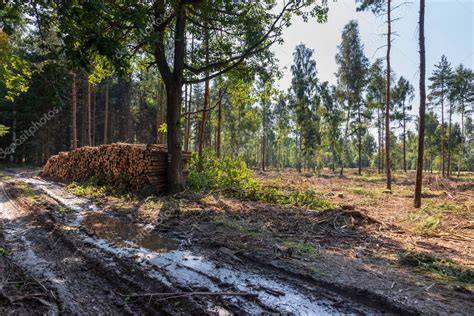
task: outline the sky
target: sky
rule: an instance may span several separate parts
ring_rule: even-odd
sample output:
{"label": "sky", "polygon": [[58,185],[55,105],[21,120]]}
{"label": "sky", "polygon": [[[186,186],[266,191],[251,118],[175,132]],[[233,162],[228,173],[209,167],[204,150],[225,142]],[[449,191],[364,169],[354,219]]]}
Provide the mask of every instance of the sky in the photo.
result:
{"label": "sky", "polygon": [[[326,23],[320,24],[315,21],[303,22],[301,18],[293,17],[292,25],[283,32],[284,44],[271,47],[285,76],[278,82],[280,89],[285,90],[291,85],[291,72],[290,68],[293,60],[292,54],[296,45],[302,43],[314,50],[319,80],[336,84],[336,79],[334,74],[337,70],[335,59],[337,48],[341,41],[341,34],[344,27],[351,19],[358,20],[362,42],[364,46],[365,54],[372,63],[377,58],[385,58],[386,50],[386,37],[380,34],[387,33],[385,20],[386,16],[376,17],[371,11],[365,12],[356,12],[355,0],[328,0],[329,8],[328,19]],[[427,79],[432,72],[435,64],[441,61],[441,57],[444,53],[454,68],[461,63],[470,68],[474,69],[474,0],[426,0],[425,13],[426,61]],[[417,116],[419,100],[418,93],[419,75],[418,30],[419,0],[393,0],[392,8],[403,2],[408,2],[392,13],[393,18],[400,18],[393,23],[392,30],[397,33],[392,44],[391,62],[392,68],[397,77],[402,76],[409,80],[415,89],[412,113]]]}

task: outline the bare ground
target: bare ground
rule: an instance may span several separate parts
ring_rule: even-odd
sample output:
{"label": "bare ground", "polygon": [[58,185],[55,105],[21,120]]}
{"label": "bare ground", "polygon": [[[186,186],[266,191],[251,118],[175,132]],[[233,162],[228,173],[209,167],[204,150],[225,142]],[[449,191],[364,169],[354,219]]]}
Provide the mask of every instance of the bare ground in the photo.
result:
{"label": "bare ground", "polygon": [[[434,177],[427,177],[424,202],[426,206],[422,211],[412,208],[411,175],[397,174],[392,194],[383,192],[384,180],[376,175],[361,177],[351,174],[345,179],[326,174],[318,177],[294,172],[269,172],[255,174],[268,185],[289,190],[314,190],[322,193],[337,206],[333,210],[322,211],[217,197],[186,194],[180,196],[142,200],[135,197],[123,198],[101,195],[96,196],[95,200],[103,213],[122,221],[152,227],[155,234],[180,241],[180,249],[198,250],[212,260],[237,270],[248,267],[259,271],[260,275],[282,278],[314,299],[316,292],[340,312],[370,314],[378,312],[414,314],[459,314],[470,315],[474,310],[472,284],[464,283],[400,264],[399,256],[408,250],[428,252],[438,257],[449,258],[464,268],[473,268],[472,246],[473,230],[472,222],[473,188],[472,178],[447,181]],[[34,210],[34,219],[24,215],[18,220],[33,223],[39,217],[43,219],[31,227],[37,251],[46,256],[58,265],[72,257],[78,264],[64,267],[66,276],[80,274],[72,281],[65,277],[64,285],[82,305],[85,301],[107,313],[129,311],[133,313],[146,313],[151,311],[211,313],[209,306],[220,306],[235,313],[239,309],[229,301],[212,298],[158,301],[150,299],[124,300],[118,293],[177,291],[146,276],[136,277],[140,272],[135,263],[120,257],[112,257],[89,245],[77,246],[80,241],[61,230],[54,229],[65,215],[58,213],[62,203],[43,195],[24,209]],[[55,308],[42,303],[42,308],[63,310],[72,309],[46,292],[42,294]],[[15,196],[25,203],[31,203],[32,199],[17,190]],[[105,304],[94,304],[93,297],[110,297]],[[262,287],[262,291],[278,296],[275,289]],[[17,180],[10,179],[11,191],[18,185]],[[40,285],[36,284],[33,292],[44,290]],[[62,232],[55,239],[52,231]],[[85,309],[84,313],[92,313],[94,309]],[[94,237],[94,231],[85,231]],[[52,271],[64,271],[56,267]],[[276,312],[279,308],[266,310]],[[12,240],[5,247],[11,247]]]}

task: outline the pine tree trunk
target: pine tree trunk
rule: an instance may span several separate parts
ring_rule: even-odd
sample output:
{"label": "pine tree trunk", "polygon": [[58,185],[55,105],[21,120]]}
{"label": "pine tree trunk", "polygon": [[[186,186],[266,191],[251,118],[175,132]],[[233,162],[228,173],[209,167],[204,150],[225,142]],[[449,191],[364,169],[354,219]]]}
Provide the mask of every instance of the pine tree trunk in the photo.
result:
{"label": "pine tree trunk", "polygon": [[359,103],[358,110],[358,174],[361,175],[362,167],[361,150],[362,150],[361,135],[361,116],[360,109],[360,105]]}
{"label": "pine tree trunk", "polygon": [[186,113],[188,113],[188,85],[185,84],[184,87],[184,101],[183,99],[184,107],[184,113],[185,111],[184,120],[184,147],[186,147],[186,141],[187,143],[186,136],[186,132],[190,123],[190,116]]}
{"label": "pine tree trunk", "polygon": [[341,163],[340,175],[341,177],[343,176],[345,160],[346,156],[347,149],[347,145],[348,139],[347,141],[348,135],[349,123],[350,119],[351,107],[349,103],[349,105],[348,112],[346,122],[344,137],[343,154],[342,152]]}
{"label": "pine tree trunk", "polygon": [[95,146],[96,131],[96,97],[95,90],[94,86],[91,86],[91,145],[94,146]]}
{"label": "pine tree trunk", "polygon": [[452,101],[450,101],[449,110],[449,116],[448,121],[449,119],[448,126],[448,148],[447,175],[448,179],[451,175],[451,144],[452,120]]}
{"label": "pine tree trunk", "polygon": [[88,80],[87,81],[87,85],[86,104],[86,145],[90,146],[92,145],[91,132],[91,86]]}
{"label": "pine tree trunk", "polygon": [[302,142],[301,131],[299,134],[298,140],[297,138],[298,144],[298,172],[301,173],[302,169],[301,154],[302,156]]}
{"label": "pine tree trunk", "polygon": [[461,115],[461,132],[460,151],[459,158],[458,171],[458,175],[456,176],[460,177],[460,174],[462,166],[462,162],[464,153],[464,104],[462,104]]}
{"label": "pine tree trunk", "polygon": [[441,166],[442,176],[444,179],[445,175],[445,159],[444,142],[445,138],[444,137],[444,91],[444,83],[442,83],[441,94],[441,159]]}
{"label": "pine tree trunk", "polygon": [[88,94],[88,102],[87,106],[88,110],[88,123],[87,121],[88,127],[88,145],[91,146],[93,145],[92,136],[92,119],[93,121],[92,112],[92,87],[89,81],[88,82],[87,86]]}
{"label": "pine tree trunk", "polygon": [[108,143],[108,135],[109,115],[109,85],[107,81],[105,84],[105,102],[104,121],[104,139],[103,143],[106,144]]}
{"label": "pine tree trunk", "polygon": [[189,93],[186,110],[187,114],[187,121],[188,123],[185,129],[184,146],[184,151],[188,152],[189,150],[189,143],[191,127],[192,124],[191,119],[191,112],[190,114],[192,107],[191,108],[192,96],[192,86],[190,83],[189,88]]}
{"label": "pine tree trunk", "polygon": [[[202,157],[202,153],[204,142],[205,133],[206,121],[207,110],[209,106],[209,80],[205,80],[204,100],[203,111],[202,113],[200,130],[199,137],[199,145],[198,149],[199,157]],[[206,63],[207,65],[209,62],[209,36],[207,28],[204,35],[205,55],[206,53],[205,57]],[[207,77],[208,73],[206,73]]]}
{"label": "pine tree trunk", "polygon": [[386,174],[387,178],[386,180],[387,184],[386,185],[388,190],[391,190],[391,168],[390,137],[390,75],[390,62],[391,40],[391,0],[388,0],[387,3],[387,22],[388,26],[387,39],[387,56],[386,54],[387,61],[386,98],[386,107],[385,111],[386,113],[385,121],[386,127],[385,125],[386,133],[385,137],[386,139],[385,143],[386,149]]}
{"label": "pine tree trunk", "polygon": [[76,79],[76,75],[72,73],[71,92],[70,96],[71,100],[71,106],[70,119],[71,123],[70,128],[71,137],[70,142],[70,150],[73,150],[77,148],[77,98]]}
{"label": "pine tree trunk", "polygon": [[406,155],[406,125],[405,110],[405,106],[403,103],[403,160],[404,170],[405,174],[407,172]]}
{"label": "pine tree trunk", "polygon": [[378,160],[377,165],[378,169],[378,173],[379,175],[382,171],[381,165],[382,163],[382,145],[381,126],[380,109],[381,108],[377,107],[377,117],[378,125],[377,129],[378,135]]}
{"label": "pine tree trunk", "polygon": [[221,155],[221,138],[222,118],[222,90],[223,89],[219,88],[219,92],[218,109],[218,114],[216,141],[216,151],[217,157],[220,157]]}
{"label": "pine tree trunk", "polygon": [[415,208],[420,208],[421,206],[422,183],[424,146],[425,128],[425,112],[426,102],[425,79],[426,68],[425,53],[425,38],[424,31],[425,9],[425,0],[420,0],[419,24],[420,68],[420,80],[419,84],[420,96],[419,119],[419,127],[418,150],[416,173],[415,193],[414,204]]}

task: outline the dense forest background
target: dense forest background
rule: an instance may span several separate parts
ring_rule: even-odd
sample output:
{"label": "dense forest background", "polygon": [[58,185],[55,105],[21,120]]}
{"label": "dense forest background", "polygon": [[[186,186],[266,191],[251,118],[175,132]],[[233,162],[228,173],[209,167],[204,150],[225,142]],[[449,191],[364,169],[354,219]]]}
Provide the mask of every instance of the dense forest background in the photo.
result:
{"label": "dense forest background", "polygon": [[[385,167],[385,100],[386,72],[383,59],[370,60],[365,56],[356,21],[350,21],[343,30],[337,56],[337,86],[318,80],[318,62],[313,51],[302,44],[294,48],[291,88],[286,91],[275,89],[275,82],[282,70],[277,69],[273,54],[267,49],[228,72],[204,82],[184,84],[182,94],[181,124],[184,151],[214,150],[217,154],[241,158],[250,166],[256,168],[293,168],[316,171],[322,168],[341,169],[345,167],[373,168],[382,173]],[[32,28],[25,17],[22,24],[11,33],[6,29],[0,33],[0,56],[2,63],[0,94],[1,157],[10,162],[41,165],[53,154],[82,146],[92,146],[115,142],[148,143],[166,143],[166,93],[160,73],[146,54],[135,54],[126,70],[119,70],[100,54],[83,64],[73,64],[53,27]],[[474,95],[472,70],[462,65],[451,65],[443,55],[433,74],[428,74],[428,112],[426,116],[425,170],[453,172],[474,169],[474,130],[472,118]],[[417,143],[418,118],[410,115],[414,97],[413,83],[396,75],[396,69],[391,69],[390,136],[393,170],[415,170]],[[187,58],[212,52],[212,44],[190,32],[187,36]]]}

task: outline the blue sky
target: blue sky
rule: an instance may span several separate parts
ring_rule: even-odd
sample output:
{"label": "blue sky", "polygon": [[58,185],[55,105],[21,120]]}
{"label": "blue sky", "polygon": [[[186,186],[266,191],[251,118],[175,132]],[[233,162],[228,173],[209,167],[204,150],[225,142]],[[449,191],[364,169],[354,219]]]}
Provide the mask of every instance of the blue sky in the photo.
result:
{"label": "blue sky", "polygon": [[[327,23],[319,24],[315,21],[304,22],[299,18],[293,18],[293,24],[284,33],[284,45],[275,45],[272,49],[279,60],[279,66],[284,70],[284,76],[278,83],[281,89],[286,89],[290,86],[291,76],[290,68],[292,61],[292,52],[297,44],[302,43],[314,50],[320,80],[336,83],[334,74],[337,69],[335,58],[337,47],[341,40],[341,33],[345,24],[352,19],[358,20],[362,41],[365,46],[365,53],[371,62],[380,57],[385,57],[386,48],[381,46],[386,45],[386,37],[380,34],[386,33],[385,17],[376,17],[370,12],[356,12],[355,0],[339,0],[335,2],[329,0],[329,14]],[[432,73],[434,64],[439,62],[444,53],[454,67],[461,63],[470,68],[474,68],[474,0],[426,0],[426,19],[425,23],[427,78]],[[400,19],[393,23],[393,31],[398,34],[393,42],[391,58],[393,69],[398,77],[403,76],[410,81],[415,88],[416,97],[413,103],[413,114],[417,114],[419,100],[418,95],[419,65],[418,40],[418,22],[419,0],[411,0],[412,2],[402,6],[392,14]],[[398,0],[392,0],[394,6],[406,1]]]}

